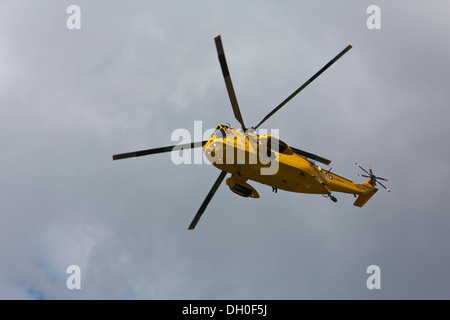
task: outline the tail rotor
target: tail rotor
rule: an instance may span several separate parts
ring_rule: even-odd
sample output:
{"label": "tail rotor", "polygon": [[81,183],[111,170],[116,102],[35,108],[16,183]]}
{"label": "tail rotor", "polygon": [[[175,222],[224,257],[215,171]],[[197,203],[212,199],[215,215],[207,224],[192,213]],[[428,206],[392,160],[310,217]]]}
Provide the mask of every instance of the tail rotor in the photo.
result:
{"label": "tail rotor", "polygon": [[358,176],[363,177],[369,178],[372,180],[374,187],[378,189],[377,184],[377,183],[380,185],[389,192],[390,192],[390,189],[388,188],[379,181],[380,180],[384,181],[388,181],[387,179],[380,177],[375,176],[371,167],[370,166],[368,167],[369,171],[366,170],[357,163],[355,163],[358,167],[366,173],[367,174],[362,174],[358,173]]}

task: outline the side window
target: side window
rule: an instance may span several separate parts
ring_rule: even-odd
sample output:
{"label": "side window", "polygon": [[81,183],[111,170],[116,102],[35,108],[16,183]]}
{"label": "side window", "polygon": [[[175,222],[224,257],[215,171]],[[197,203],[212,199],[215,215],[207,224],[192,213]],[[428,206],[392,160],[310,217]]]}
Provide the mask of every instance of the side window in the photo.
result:
{"label": "side window", "polygon": [[277,153],[284,153],[287,148],[287,144],[277,139],[272,139],[270,136],[268,139],[267,146],[268,150],[275,150],[279,152]]}
{"label": "side window", "polygon": [[287,144],[280,140],[279,141],[279,153],[284,153],[287,147]]}

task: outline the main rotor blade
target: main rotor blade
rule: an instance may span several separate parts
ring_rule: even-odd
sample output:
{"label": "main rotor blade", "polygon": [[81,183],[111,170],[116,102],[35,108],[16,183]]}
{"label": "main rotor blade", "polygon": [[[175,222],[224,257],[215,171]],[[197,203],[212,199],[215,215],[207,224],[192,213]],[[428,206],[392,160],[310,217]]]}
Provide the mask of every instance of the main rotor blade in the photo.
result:
{"label": "main rotor blade", "polygon": [[345,49],[340,52],[337,56],[330,61],[315,74],[299,88],[295,91],[287,98],[268,114],[254,129],[256,129],[269,118],[276,112],[280,109],[296,95],[301,91],[313,81],[328,68],[340,58],[348,51],[353,47],[349,44]]}
{"label": "main rotor blade", "polygon": [[195,142],[184,144],[175,145],[164,147],[150,149],[144,150],[125,153],[113,155],[113,160],[125,159],[126,158],[137,157],[154,154],[174,151],[178,151],[180,150],[193,148],[202,147],[208,142],[206,141],[201,141],[199,142]]}
{"label": "main rotor blade", "polygon": [[200,208],[196,214],[189,227],[189,230],[193,230],[196,226],[198,222],[206,208],[212,198],[219,187],[224,178],[227,173],[226,171],[222,171],[205,199],[202,204]]}
{"label": "main rotor blade", "polygon": [[243,130],[246,131],[246,128],[242,117],[233,86],[230,75],[226,60],[222,43],[220,34],[215,37],[215,42],[219,60],[229,97],[233,110],[235,117],[241,125]]}
{"label": "main rotor blade", "polygon": [[290,145],[291,150],[296,154],[303,156],[307,158],[312,159],[325,164],[328,165],[331,163],[331,160],[329,160],[325,158],[319,156],[302,150],[300,149],[295,148],[291,146]]}

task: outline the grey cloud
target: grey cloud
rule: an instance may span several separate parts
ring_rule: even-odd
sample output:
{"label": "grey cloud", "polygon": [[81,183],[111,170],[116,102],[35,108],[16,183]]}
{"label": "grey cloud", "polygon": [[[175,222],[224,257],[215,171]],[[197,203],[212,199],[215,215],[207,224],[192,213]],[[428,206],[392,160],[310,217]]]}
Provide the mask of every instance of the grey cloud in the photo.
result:
{"label": "grey cloud", "polygon": [[[449,176],[448,120],[448,24],[443,1],[381,3],[382,30],[368,30],[365,24],[368,1],[322,2],[289,1],[282,4],[270,1],[254,3],[201,1],[195,6],[180,2],[132,1],[77,1],[82,10],[82,30],[70,31],[65,26],[67,2],[51,1],[45,4],[2,2],[0,13],[0,65],[4,71],[0,76],[0,143],[2,147],[0,222],[0,297],[8,299],[324,299],[348,299],[449,298],[448,216],[446,198],[446,182]],[[381,190],[362,209],[353,207],[353,196],[339,195],[336,205],[320,196],[274,192],[269,187],[253,183],[261,199],[242,199],[221,185],[194,233],[185,230],[219,173],[209,165],[172,165],[169,154],[112,162],[111,154],[171,144],[170,135],[177,128],[193,129],[193,121],[202,119],[205,130],[227,121],[235,125],[212,39],[222,33],[231,75],[246,123],[254,124],[350,42],[354,49],[265,124],[269,128],[280,129],[280,137],[288,143],[332,159],[333,171],[358,182],[356,162],[373,166],[377,174],[388,177],[391,194]],[[82,269],[82,290],[66,289],[66,267],[77,263]],[[381,266],[382,290],[368,290],[366,268],[373,263]]]}

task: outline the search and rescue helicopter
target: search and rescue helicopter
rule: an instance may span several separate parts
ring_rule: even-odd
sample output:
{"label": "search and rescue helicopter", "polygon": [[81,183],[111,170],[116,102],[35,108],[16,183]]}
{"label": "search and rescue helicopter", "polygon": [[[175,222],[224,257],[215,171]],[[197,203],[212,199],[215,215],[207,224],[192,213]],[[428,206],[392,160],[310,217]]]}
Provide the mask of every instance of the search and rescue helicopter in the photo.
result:
{"label": "search and rescue helicopter", "polygon": [[169,146],[113,155],[113,160],[129,158],[187,149],[201,147],[209,161],[221,171],[218,177],[189,226],[190,230],[194,229],[213,196],[228,173],[232,175],[225,181],[232,192],[244,197],[259,198],[259,194],[247,181],[252,180],[272,187],[272,191],[277,192],[278,189],[300,193],[321,194],[335,202],[338,200],[331,193],[338,192],[353,194],[356,198],[354,206],[362,207],[378,190],[377,183],[388,191],[391,191],[378,180],[387,181],[387,179],[375,176],[371,167],[368,171],[356,163],[356,165],[366,173],[358,175],[369,179],[363,183],[359,184],[336,174],[317,165],[316,161],[328,166],[332,161],[322,157],[288,145],[276,137],[269,134],[257,134],[257,130],[262,124],[353,47],[349,45],[261,120],[255,127],[247,128],[242,117],[228,69],[220,34],[215,38],[215,42],[220,65],[235,118],[242,125],[239,130],[229,125],[219,124],[211,136],[209,140]]}

